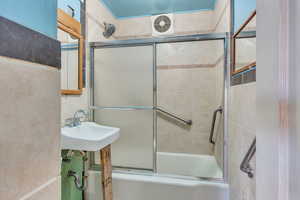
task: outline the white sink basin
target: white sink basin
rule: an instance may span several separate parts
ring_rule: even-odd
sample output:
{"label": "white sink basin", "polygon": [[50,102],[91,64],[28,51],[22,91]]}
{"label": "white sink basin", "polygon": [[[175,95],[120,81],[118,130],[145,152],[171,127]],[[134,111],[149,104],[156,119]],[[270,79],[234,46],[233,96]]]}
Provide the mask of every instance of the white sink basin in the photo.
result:
{"label": "white sink basin", "polygon": [[62,149],[78,150],[83,151],[97,151],[112,143],[118,139],[120,135],[120,129],[106,126],[99,125],[95,123],[91,122],[83,122],[80,126],[74,127],[65,127],[61,129],[61,141],[62,139],[61,145]]}

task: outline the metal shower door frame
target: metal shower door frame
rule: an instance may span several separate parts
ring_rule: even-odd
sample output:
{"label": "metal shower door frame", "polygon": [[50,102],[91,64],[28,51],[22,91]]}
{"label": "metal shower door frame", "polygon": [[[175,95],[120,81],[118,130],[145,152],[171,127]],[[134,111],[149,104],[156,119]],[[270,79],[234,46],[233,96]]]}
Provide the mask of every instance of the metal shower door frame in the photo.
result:
{"label": "metal shower door frame", "polygon": [[[141,171],[132,172],[131,170],[148,170],[146,169],[136,169],[125,167],[119,167],[126,170],[117,170],[118,172],[130,174],[153,175],[157,175],[167,177],[173,177],[185,179],[200,180],[204,180],[218,182],[223,182],[227,183],[228,177],[228,145],[227,141],[228,135],[228,92],[230,85],[229,54],[229,44],[230,38],[228,33],[213,33],[209,34],[202,34],[182,36],[169,37],[159,38],[139,39],[129,40],[118,40],[106,42],[92,42],[89,44],[90,50],[90,103],[89,108],[91,111],[91,120],[95,121],[94,120],[94,110],[98,108],[94,104],[94,53],[95,49],[116,48],[128,47],[149,46],[153,47],[153,108],[139,106],[125,107],[123,109],[132,110],[146,110],[153,109],[153,169],[151,169],[152,173]],[[154,108],[157,107],[157,44],[168,43],[174,43],[204,41],[210,41],[213,40],[222,40],[224,43],[224,68],[223,101],[223,110],[224,108],[223,119],[224,124],[223,127],[224,132],[223,153],[223,179],[210,178],[194,177],[188,177],[183,176],[158,174],[157,171],[157,113]],[[99,169],[98,165],[95,164],[94,153],[90,153],[90,169]]]}

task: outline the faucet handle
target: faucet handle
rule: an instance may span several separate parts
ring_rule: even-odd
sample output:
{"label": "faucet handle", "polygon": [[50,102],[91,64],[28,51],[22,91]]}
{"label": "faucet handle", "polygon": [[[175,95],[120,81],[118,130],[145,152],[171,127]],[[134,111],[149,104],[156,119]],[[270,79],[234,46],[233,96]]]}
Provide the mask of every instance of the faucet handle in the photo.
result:
{"label": "faucet handle", "polygon": [[[74,120],[80,121],[81,122],[88,121],[89,115],[88,111],[86,111],[82,109],[81,109],[77,111],[76,111],[74,115]],[[79,115],[82,114],[82,116]],[[82,119],[83,117],[83,121]]]}

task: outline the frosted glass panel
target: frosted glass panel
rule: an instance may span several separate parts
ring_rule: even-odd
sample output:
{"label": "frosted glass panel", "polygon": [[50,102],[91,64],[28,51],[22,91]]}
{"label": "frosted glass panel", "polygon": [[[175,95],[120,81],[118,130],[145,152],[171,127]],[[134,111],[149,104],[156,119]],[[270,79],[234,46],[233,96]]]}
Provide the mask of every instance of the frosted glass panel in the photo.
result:
{"label": "frosted glass panel", "polygon": [[157,44],[157,105],[175,113],[185,119],[192,120],[193,124],[190,126],[186,126],[171,118],[158,112],[157,119],[157,145],[158,149],[157,158],[157,169],[158,173],[162,173],[201,177],[205,177],[222,178],[222,173],[221,166],[223,159],[223,125],[219,114],[216,122],[215,131],[215,136],[218,135],[214,148],[209,140],[212,117],[215,110],[223,104],[224,64],[224,42],[221,40],[208,41],[186,42]]}
{"label": "frosted glass panel", "polygon": [[[139,46],[137,47],[123,47],[117,48],[95,49],[94,56],[95,60],[94,67],[94,106],[114,106],[118,107],[131,106],[153,106],[153,46]],[[153,169],[153,110],[136,110],[132,111],[116,110],[95,110],[94,117],[96,123],[120,128],[121,136],[117,142],[112,145],[112,165],[120,167],[126,167],[144,169]]]}
{"label": "frosted glass panel", "polygon": [[[112,146],[112,162],[113,166],[126,167],[149,169],[153,169],[153,111],[151,110],[130,111],[108,110],[95,110],[95,119],[96,123],[115,127],[119,127],[121,135],[119,139]],[[96,161],[99,154],[98,152],[96,155]]]}
{"label": "frosted glass panel", "polygon": [[125,47],[119,48],[95,49],[94,90],[95,106],[152,106],[153,102],[153,46],[140,46],[138,47]]}

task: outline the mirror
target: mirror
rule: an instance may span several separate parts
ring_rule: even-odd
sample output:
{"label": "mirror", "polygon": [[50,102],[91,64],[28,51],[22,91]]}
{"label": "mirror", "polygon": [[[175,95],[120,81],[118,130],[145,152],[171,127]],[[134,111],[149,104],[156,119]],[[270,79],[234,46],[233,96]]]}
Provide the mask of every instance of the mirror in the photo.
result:
{"label": "mirror", "polygon": [[82,94],[83,77],[82,73],[83,63],[83,38],[81,34],[81,24],[76,20],[66,13],[60,9],[58,9],[58,33],[57,37],[61,44],[61,94],[66,95],[78,95]]}
{"label": "mirror", "polygon": [[256,11],[254,11],[248,18],[245,22],[238,30],[234,35],[233,40],[234,44],[233,45],[233,50],[234,62],[233,64],[232,75],[251,69],[255,67],[256,67]]}

